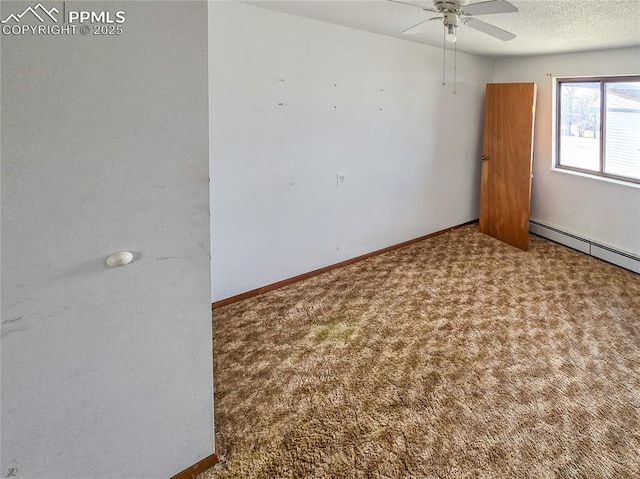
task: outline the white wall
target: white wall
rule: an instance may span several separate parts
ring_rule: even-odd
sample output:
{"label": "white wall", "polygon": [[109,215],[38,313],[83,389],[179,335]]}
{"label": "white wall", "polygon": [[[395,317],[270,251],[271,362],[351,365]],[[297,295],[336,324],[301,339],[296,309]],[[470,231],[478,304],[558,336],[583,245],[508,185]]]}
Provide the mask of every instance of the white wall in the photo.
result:
{"label": "white wall", "polygon": [[498,60],[495,63],[494,82],[537,82],[538,93],[534,151],[535,157],[531,215],[532,219],[640,256],[640,188],[551,170],[552,154],[552,77],[573,76],[640,74],[640,48]]}
{"label": "white wall", "polygon": [[[116,37],[70,36],[61,37],[3,36],[1,45],[2,183],[2,422],[1,477],[32,478],[168,478],[213,452],[211,329],[209,272],[207,49],[206,2],[67,2],[67,8],[126,11],[125,34]],[[111,270],[103,264],[107,254],[124,249],[135,251],[139,259],[128,266]],[[2,1],[2,18],[27,6]]]}
{"label": "white wall", "polygon": [[[492,73],[492,61],[468,55],[458,54],[458,95],[442,85],[442,53],[440,49],[239,4],[213,2],[210,7],[209,55],[210,61],[213,297],[214,301],[477,218],[478,214],[479,176],[484,88]],[[337,172],[348,173],[348,186],[336,187]]]}

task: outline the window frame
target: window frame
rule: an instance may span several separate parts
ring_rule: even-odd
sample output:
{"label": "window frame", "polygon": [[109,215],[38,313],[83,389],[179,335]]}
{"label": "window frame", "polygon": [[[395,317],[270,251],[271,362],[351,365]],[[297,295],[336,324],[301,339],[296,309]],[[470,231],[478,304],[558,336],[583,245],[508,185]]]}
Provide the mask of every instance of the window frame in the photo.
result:
{"label": "window frame", "polygon": [[[554,167],[559,169],[566,170],[599,177],[639,185],[640,179],[611,174],[604,171],[604,163],[606,136],[605,137],[606,125],[606,83],[640,82],[640,75],[615,75],[617,76],[565,77],[556,78],[556,101],[555,124],[555,144],[556,142]],[[592,170],[571,166],[561,164],[561,149],[562,125],[561,121],[562,107],[562,83],[599,83],[600,87],[600,124],[599,133],[600,137],[599,152],[599,171]]]}

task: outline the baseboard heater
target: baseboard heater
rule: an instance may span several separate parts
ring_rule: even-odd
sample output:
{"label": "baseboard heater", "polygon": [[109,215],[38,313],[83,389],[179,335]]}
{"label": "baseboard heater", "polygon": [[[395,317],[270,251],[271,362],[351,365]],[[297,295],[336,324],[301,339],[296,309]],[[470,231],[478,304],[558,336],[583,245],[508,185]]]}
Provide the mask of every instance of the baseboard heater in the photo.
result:
{"label": "baseboard heater", "polygon": [[529,232],[548,239],[616,265],[640,274],[640,257],[634,255],[593,241],[532,220],[530,224]]}

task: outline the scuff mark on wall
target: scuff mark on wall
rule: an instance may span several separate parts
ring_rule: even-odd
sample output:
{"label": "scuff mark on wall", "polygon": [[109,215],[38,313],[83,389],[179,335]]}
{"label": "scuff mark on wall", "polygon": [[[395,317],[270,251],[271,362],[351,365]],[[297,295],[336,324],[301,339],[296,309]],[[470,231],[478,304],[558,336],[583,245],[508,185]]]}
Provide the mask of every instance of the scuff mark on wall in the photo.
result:
{"label": "scuff mark on wall", "polygon": [[16,322],[22,319],[25,316],[19,316],[17,317],[12,319],[8,319],[3,321],[2,322],[3,325],[7,324],[11,324]]}
{"label": "scuff mark on wall", "polygon": [[9,467],[7,473],[7,474],[3,477],[8,478],[18,477],[19,470],[18,467],[18,463],[14,458],[13,461],[12,461],[14,465],[13,467]]}
{"label": "scuff mark on wall", "polygon": [[1,337],[3,338],[8,336],[13,333],[22,332],[26,331],[31,328],[25,327],[24,328],[20,328],[12,329],[7,331],[3,331],[1,335],[0,336]]}

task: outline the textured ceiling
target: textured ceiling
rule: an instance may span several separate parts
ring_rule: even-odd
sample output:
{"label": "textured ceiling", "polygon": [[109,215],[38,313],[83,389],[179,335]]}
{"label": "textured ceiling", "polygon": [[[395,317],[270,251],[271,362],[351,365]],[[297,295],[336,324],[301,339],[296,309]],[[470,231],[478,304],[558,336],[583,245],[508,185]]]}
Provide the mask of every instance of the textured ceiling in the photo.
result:
{"label": "textured ceiling", "polygon": [[[520,12],[514,13],[483,15],[477,18],[515,34],[516,38],[505,43],[463,25],[458,30],[458,51],[496,58],[500,57],[560,53],[640,46],[640,0],[509,0]],[[242,2],[264,8],[358,29],[441,47],[443,40],[443,28],[441,23],[435,21],[424,31],[416,35],[401,35],[402,31],[422,21],[437,15],[413,6],[394,3],[384,0],[288,0],[263,0]],[[432,0],[405,0],[425,7],[433,8]],[[464,0],[460,3],[477,3]]]}

